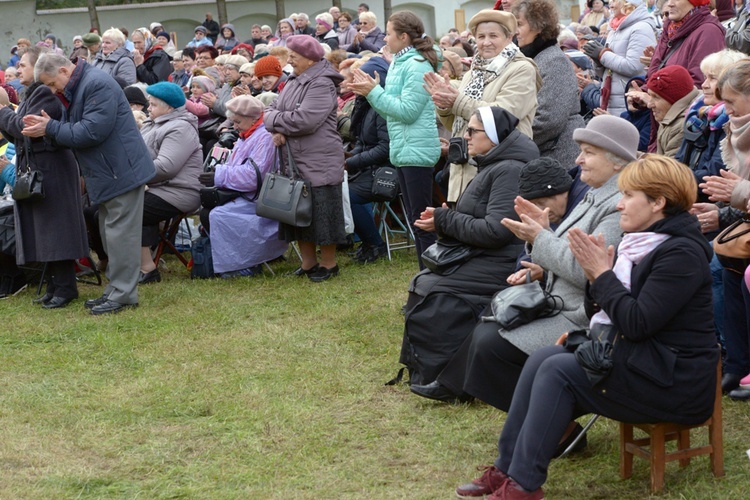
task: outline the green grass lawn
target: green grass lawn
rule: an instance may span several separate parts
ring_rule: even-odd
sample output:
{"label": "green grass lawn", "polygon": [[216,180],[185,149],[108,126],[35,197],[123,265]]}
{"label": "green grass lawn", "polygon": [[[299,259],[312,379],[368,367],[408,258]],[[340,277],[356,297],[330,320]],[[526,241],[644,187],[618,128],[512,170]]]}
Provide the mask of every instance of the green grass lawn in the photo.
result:
{"label": "green grass lawn", "polygon": [[[275,275],[252,279],[190,281],[187,271],[170,255],[162,283],[140,287],[141,307],[108,317],[92,317],[83,307],[83,300],[100,296],[101,287],[81,285],[81,299],[63,310],[45,311],[31,303],[32,291],[0,302],[0,314],[5,321],[0,352],[0,498],[415,498],[452,498],[454,486],[475,478],[477,465],[492,463],[504,415],[482,403],[450,406],[411,396],[406,385],[384,386],[397,371],[407,284],[417,268],[414,253],[400,251],[393,260],[360,267],[341,255],[342,275],[321,285],[283,274],[296,268],[296,262],[274,264]],[[636,460],[633,479],[620,481],[617,424],[601,418],[590,433],[588,449],[573,457],[553,462],[545,489],[548,498],[642,498],[650,496],[647,463]],[[724,400],[726,478],[714,479],[705,456],[680,469],[675,462],[668,465],[664,498],[747,498],[749,494],[750,405]]]}

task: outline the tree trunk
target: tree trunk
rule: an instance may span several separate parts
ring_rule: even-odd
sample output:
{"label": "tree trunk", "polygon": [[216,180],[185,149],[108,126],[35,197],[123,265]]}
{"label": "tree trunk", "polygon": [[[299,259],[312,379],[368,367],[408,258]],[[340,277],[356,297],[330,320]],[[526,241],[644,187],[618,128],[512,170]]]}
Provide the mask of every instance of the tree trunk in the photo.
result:
{"label": "tree trunk", "polygon": [[342,4],[341,0],[332,0],[332,6],[335,7],[339,8],[340,11],[342,8]]}
{"label": "tree trunk", "polygon": [[385,19],[384,19],[382,24],[385,25],[388,19],[389,19],[393,12],[391,0],[384,0],[384,13]]}
{"label": "tree trunk", "polygon": [[90,22],[90,27],[95,28],[101,33],[98,17],[98,14],[96,10],[95,0],[87,0],[87,5],[89,14]]}
{"label": "tree trunk", "polygon": [[217,8],[217,14],[219,21],[219,25],[222,26],[225,24],[229,23],[226,5],[226,0],[216,0]]}
{"label": "tree trunk", "polygon": [[276,12],[276,16],[277,20],[285,19],[286,18],[285,9],[285,4],[284,0],[275,0]]}

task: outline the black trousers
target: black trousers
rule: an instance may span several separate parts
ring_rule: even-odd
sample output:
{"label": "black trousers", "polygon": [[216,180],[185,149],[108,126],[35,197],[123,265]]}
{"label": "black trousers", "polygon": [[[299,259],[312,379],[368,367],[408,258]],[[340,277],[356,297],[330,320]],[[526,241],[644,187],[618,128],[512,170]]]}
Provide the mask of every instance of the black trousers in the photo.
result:
{"label": "black trousers", "polygon": [[78,293],[77,286],[74,260],[66,260],[62,261],[47,262],[47,284],[46,293],[54,296],[69,299],[73,299],[78,297]]}
{"label": "black trousers", "polygon": [[[439,383],[458,395],[470,395],[505,412],[509,410],[515,389],[528,355],[500,336],[498,332],[499,325],[493,322],[479,323],[438,377]],[[482,312],[482,316],[491,316],[492,312],[489,306]]]}
{"label": "black trousers", "polygon": [[144,195],[143,225],[142,232],[142,247],[151,247],[155,245],[159,242],[159,223],[181,214],[182,211],[168,203],[158,196],[146,191]]}
{"label": "black trousers", "polygon": [[635,423],[653,422],[653,419],[615,401],[604,398],[600,391],[594,389],[585,373],[576,360],[574,355],[560,346],[548,346],[534,352],[524,366],[499,442],[499,456],[494,465],[507,474],[527,490],[536,490],[545,482],[550,461],[569,423],[584,414],[593,413],[617,420]]}
{"label": "black trousers", "polygon": [[104,248],[99,227],[99,204],[84,207],[83,211],[84,219],[86,224],[90,248],[96,253],[99,260],[108,260],[108,256],[104,249]]}

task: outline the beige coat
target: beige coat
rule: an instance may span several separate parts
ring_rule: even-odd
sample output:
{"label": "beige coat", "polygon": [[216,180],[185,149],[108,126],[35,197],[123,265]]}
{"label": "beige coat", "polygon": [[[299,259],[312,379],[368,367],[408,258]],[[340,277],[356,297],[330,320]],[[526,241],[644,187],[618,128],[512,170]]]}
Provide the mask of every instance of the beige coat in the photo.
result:
{"label": "beige coat", "polygon": [[674,158],[678,151],[682,142],[684,135],[685,115],[691,104],[700,93],[698,89],[694,88],[689,94],[674,103],[660,123],[657,135],[657,153]]}
{"label": "beige coat", "polygon": [[[451,131],[456,116],[462,117],[466,123],[457,136],[463,136],[471,116],[478,107],[499,106],[514,114],[519,120],[518,130],[533,140],[532,126],[537,106],[536,95],[542,84],[541,78],[534,62],[518,51],[515,57],[503,69],[499,77],[485,87],[482,100],[476,101],[461,91],[471,82],[471,71],[465,74],[459,88],[460,92],[451,109],[437,109],[438,117],[446,128]],[[449,187],[447,201],[455,202],[471,180],[476,176],[476,167],[468,164],[451,164]]]}

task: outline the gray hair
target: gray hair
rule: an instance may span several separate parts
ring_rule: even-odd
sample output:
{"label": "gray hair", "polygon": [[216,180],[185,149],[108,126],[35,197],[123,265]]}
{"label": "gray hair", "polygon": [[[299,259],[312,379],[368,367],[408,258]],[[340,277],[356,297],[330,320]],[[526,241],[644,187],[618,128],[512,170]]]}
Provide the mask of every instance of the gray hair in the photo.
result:
{"label": "gray hair", "polygon": [[608,151],[604,151],[604,155],[606,159],[615,165],[615,166],[624,167],[632,162],[627,159],[621,157],[613,153]]}
{"label": "gray hair", "polygon": [[297,16],[298,19],[302,19],[309,22],[309,16],[305,13],[299,13]]}
{"label": "gray hair", "polygon": [[34,67],[34,79],[39,82],[39,77],[43,74],[51,76],[56,76],[60,68],[74,66],[67,57],[51,52],[47,52],[40,55]]}
{"label": "gray hair", "polygon": [[109,38],[115,42],[118,47],[124,45],[126,41],[125,35],[117,28],[112,27],[106,31],[100,36],[103,38]]}

